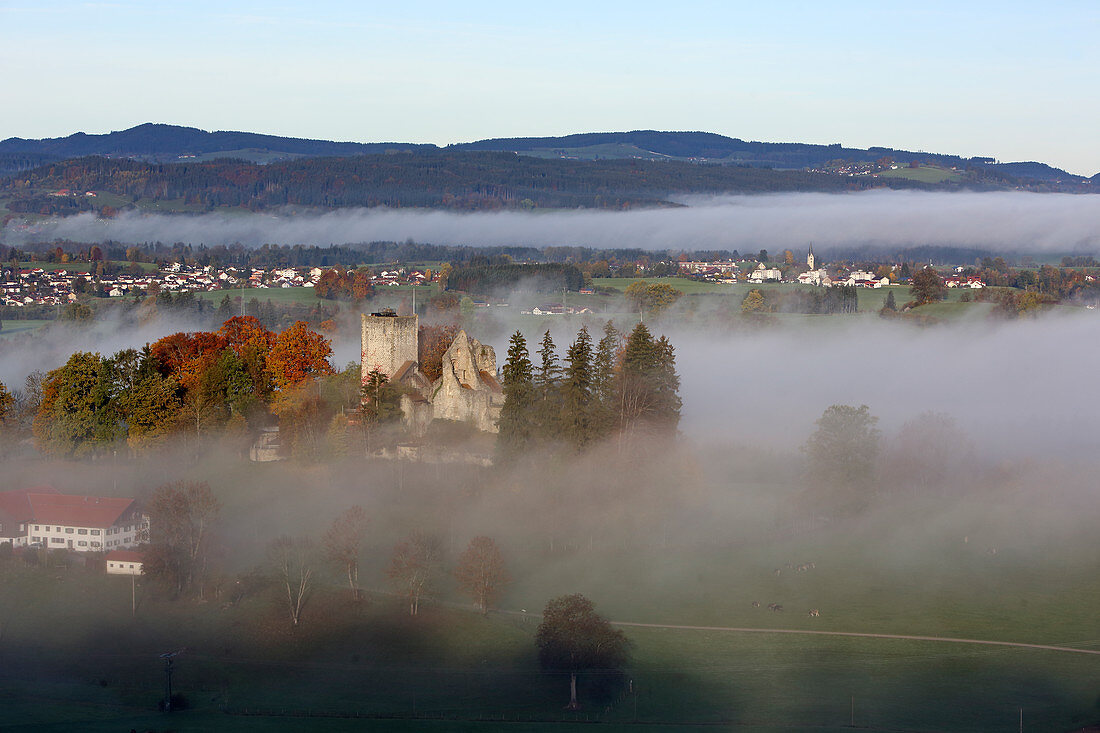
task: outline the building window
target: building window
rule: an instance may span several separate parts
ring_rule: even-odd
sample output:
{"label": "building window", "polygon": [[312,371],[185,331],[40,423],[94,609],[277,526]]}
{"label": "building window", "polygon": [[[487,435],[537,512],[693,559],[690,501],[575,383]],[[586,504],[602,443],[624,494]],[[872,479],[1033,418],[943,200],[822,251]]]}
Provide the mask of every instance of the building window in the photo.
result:
{"label": "building window", "polygon": [[39,536],[32,536],[31,539],[32,542],[39,543],[41,542],[41,537]]}
{"label": "building window", "polygon": [[101,543],[94,541],[92,541],[91,544],[92,547],[100,547],[101,545]]}
{"label": "building window", "polygon": [[70,528],[65,528],[65,533],[68,534],[73,534],[74,532],[74,528],[68,527]]}
{"label": "building window", "polygon": [[86,535],[88,534],[88,530],[86,529],[80,529],[76,532],[81,535]]}
{"label": "building window", "polygon": [[36,525],[35,525],[34,529],[36,530],[34,531],[40,531],[40,526]]}
{"label": "building window", "polygon": [[81,540],[77,542],[78,546],[87,546],[87,541],[86,541]]}
{"label": "building window", "polygon": [[64,544],[65,541],[64,538],[56,537],[52,537],[51,539],[50,537],[50,542],[56,544]]}
{"label": "building window", "polygon": [[97,535],[97,536],[101,534],[101,531],[98,529],[92,529],[91,532],[92,535]]}

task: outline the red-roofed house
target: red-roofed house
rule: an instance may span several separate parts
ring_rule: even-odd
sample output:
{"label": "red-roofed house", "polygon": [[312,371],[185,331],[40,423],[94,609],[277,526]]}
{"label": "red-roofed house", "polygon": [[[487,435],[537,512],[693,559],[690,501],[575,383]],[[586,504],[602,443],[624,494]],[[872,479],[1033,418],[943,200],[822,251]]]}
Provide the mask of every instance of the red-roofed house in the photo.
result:
{"label": "red-roofed house", "polygon": [[74,550],[79,552],[98,551],[132,547],[146,539],[149,525],[148,517],[139,511],[133,499],[58,494],[28,493],[27,498],[33,514],[26,531],[31,544],[40,543],[42,547]]}
{"label": "red-roofed house", "polygon": [[57,493],[55,489],[43,486],[35,488],[0,492],[0,543],[10,542],[13,547],[25,546],[28,541],[27,525],[34,515],[27,497],[30,492],[44,494]]}
{"label": "red-roofed house", "polygon": [[108,553],[105,557],[106,574],[139,575],[143,574],[143,567],[144,557],[142,553],[134,550],[115,550]]}

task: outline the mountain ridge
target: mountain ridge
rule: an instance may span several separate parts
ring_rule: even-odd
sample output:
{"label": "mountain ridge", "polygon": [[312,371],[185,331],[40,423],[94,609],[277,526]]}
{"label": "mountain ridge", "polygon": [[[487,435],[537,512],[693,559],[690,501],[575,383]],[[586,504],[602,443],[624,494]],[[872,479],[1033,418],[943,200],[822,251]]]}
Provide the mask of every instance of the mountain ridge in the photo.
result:
{"label": "mountain ridge", "polygon": [[565,136],[493,138],[443,146],[427,143],[380,142],[376,143],[343,142],[234,131],[211,131],[162,123],[144,123],[128,129],[101,134],[75,133],[65,137],[33,139],[15,137],[0,141],[0,173],[28,170],[46,163],[92,155],[129,158],[160,163],[231,157],[262,163],[306,157],[339,157],[406,152],[429,155],[445,151],[513,152],[537,157],[593,160],[623,158],[664,159],[782,169],[813,169],[835,161],[871,161],[889,158],[896,164],[924,163],[946,167],[981,167],[1002,175],[1052,183],[1065,182],[1078,184],[1100,180],[1100,173],[1088,179],[1037,161],[999,163],[989,158],[909,151],[883,147],[855,148],[834,144],[754,142],[703,131],[663,131],[647,130],[577,133]]}

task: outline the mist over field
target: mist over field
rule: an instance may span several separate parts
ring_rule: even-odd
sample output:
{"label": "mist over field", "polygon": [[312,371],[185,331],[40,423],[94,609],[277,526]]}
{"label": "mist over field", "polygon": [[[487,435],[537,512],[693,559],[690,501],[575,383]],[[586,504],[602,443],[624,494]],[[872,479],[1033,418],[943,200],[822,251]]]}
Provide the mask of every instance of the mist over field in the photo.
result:
{"label": "mist over field", "polygon": [[873,191],[848,194],[794,193],[681,198],[681,207],[620,212],[589,210],[532,212],[458,213],[434,210],[352,209],[315,214],[242,214],[164,215],[127,212],[109,221],[87,213],[43,222],[31,234],[10,225],[4,233],[7,242],[61,238],[79,241],[164,242],[260,245],[264,243],[321,245],[410,239],[448,245],[637,247],[651,249],[802,249],[811,241],[822,253],[831,248],[866,248],[871,251],[918,245],[971,246],[1004,253],[1069,252],[1091,250],[1100,245],[1100,196],[1012,192],[960,193],[898,191]]}

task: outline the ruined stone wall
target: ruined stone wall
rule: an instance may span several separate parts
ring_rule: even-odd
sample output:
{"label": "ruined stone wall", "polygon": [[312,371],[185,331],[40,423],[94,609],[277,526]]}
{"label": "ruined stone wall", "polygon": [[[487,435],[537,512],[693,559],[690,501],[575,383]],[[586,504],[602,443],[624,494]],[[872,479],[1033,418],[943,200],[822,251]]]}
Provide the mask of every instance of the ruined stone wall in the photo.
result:
{"label": "ruined stone wall", "polygon": [[407,316],[379,316],[362,314],[362,372],[361,377],[365,381],[370,372],[377,368],[389,377],[395,374],[406,361],[416,362],[418,358],[418,319],[417,315]]}

